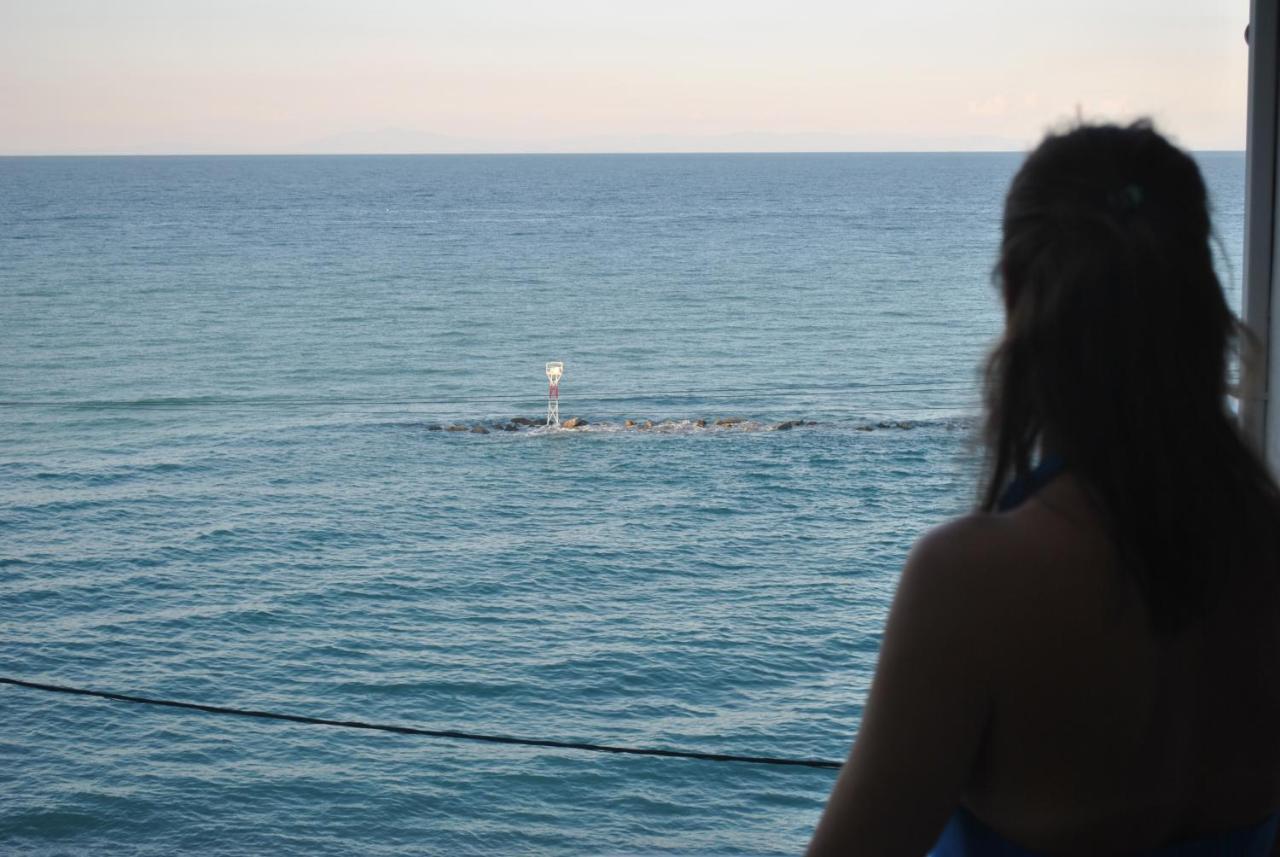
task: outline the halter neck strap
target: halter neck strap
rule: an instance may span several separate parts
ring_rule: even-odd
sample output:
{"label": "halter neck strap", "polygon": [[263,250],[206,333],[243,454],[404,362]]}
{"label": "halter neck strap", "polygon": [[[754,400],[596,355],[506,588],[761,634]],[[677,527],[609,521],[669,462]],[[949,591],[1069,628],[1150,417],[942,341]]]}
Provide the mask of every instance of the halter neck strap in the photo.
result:
{"label": "halter neck strap", "polygon": [[1028,473],[1013,480],[1004,491],[997,504],[997,511],[1007,511],[1018,506],[1046,485],[1066,468],[1061,457],[1057,455],[1047,455]]}

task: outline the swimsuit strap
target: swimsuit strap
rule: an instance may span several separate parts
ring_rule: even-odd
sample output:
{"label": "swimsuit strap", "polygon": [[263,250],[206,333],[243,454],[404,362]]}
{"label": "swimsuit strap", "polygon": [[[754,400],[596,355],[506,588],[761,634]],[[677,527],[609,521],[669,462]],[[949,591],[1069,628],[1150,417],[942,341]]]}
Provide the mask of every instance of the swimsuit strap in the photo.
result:
{"label": "swimsuit strap", "polygon": [[[1270,857],[1280,820],[1280,813],[1273,813],[1259,822],[1244,827],[1173,843],[1138,853],[1147,857]],[[961,805],[957,808],[931,852],[929,857],[1043,857],[1042,854],[1009,841],[989,827]]]}
{"label": "swimsuit strap", "polygon": [[1007,511],[1018,506],[1042,488],[1066,468],[1061,456],[1055,455],[1047,455],[1029,472],[1014,479],[1003,492],[997,504],[997,511]]}

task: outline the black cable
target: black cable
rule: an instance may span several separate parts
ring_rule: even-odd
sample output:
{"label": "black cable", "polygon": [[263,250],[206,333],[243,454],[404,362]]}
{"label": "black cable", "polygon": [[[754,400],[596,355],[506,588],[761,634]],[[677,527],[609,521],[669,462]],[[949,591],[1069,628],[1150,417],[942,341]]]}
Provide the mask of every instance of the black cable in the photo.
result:
{"label": "black cable", "polygon": [[415,727],[350,720],[341,720],[160,699],[29,681],[8,677],[0,677],[0,683],[28,689],[98,698],[107,700],[199,711],[207,713],[266,719],[304,724],[379,731],[399,734],[513,745],[643,756],[827,769],[840,769],[841,762],[819,759],[798,759],[778,757],[740,755],[664,749],[651,749],[473,733],[454,730],[432,730]]}

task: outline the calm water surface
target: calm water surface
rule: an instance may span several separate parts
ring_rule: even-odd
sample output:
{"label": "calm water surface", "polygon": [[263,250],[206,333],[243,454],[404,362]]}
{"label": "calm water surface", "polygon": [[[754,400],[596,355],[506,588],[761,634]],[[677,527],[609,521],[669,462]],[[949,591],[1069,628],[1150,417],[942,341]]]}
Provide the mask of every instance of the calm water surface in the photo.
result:
{"label": "calm water surface", "polygon": [[[989,281],[1002,195],[1018,155],[901,155],[334,157],[0,159],[0,565],[0,675],[187,700],[448,729],[731,753],[842,758],[855,732],[898,569],[915,535],[971,503],[976,369],[1001,320]],[[0,688],[0,848],[30,853],[393,854],[795,853],[807,839],[835,772],[509,748],[216,717]],[[1214,198],[1233,303],[1240,270],[1243,155],[1200,155]],[[544,411],[544,361],[565,361],[562,413],[590,419],[587,431],[504,431],[494,425]],[[657,423],[649,432],[621,428],[626,418]],[[435,431],[454,424],[491,433]]]}

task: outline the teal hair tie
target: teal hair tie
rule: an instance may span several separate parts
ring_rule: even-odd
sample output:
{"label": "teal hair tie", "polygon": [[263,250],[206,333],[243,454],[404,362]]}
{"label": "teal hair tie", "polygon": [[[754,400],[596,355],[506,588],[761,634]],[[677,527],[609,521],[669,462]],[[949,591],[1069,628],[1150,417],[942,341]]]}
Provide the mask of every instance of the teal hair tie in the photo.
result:
{"label": "teal hair tie", "polygon": [[1136,183],[1129,183],[1118,191],[1112,191],[1108,196],[1108,201],[1111,207],[1118,211],[1131,211],[1136,209],[1142,204],[1145,195],[1141,186]]}

